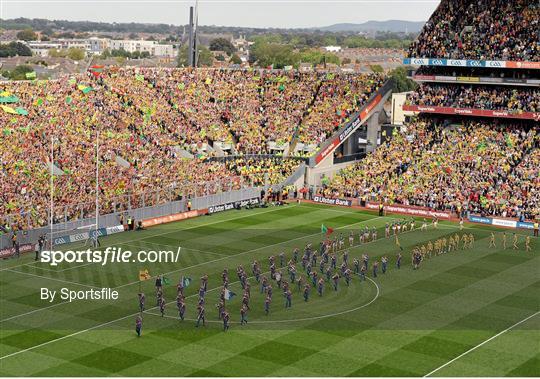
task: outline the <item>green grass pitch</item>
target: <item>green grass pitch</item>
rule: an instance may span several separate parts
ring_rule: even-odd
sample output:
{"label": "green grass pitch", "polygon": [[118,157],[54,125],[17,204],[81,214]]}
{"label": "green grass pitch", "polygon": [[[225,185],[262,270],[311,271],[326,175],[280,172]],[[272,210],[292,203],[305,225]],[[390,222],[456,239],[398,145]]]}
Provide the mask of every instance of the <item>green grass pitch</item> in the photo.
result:
{"label": "green grass pitch", "polygon": [[[384,224],[400,216],[379,217],[375,214],[349,209],[306,204],[281,207],[227,212],[155,227],[142,231],[117,234],[102,239],[102,246],[120,246],[131,251],[182,249],[179,263],[145,265],[126,263],[105,265],[73,263],[54,267],[33,261],[33,254],[0,262],[0,376],[425,376],[538,376],[540,372],[540,240],[531,237],[533,252],[525,252],[523,234],[519,240],[519,250],[502,249],[500,229],[468,225],[466,231],[474,234],[476,241],[473,249],[454,252],[427,259],[416,272],[409,266],[412,246],[459,232],[457,224],[442,221],[437,230],[407,232],[399,236],[404,258],[401,270],[395,268],[396,244],[384,237]],[[317,248],[322,223],[347,237],[351,229],[356,233],[366,225],[378,228],[379,240],[349,249],[350,261],[367,251],[371,261],[386,254],[390,259],[389,271],[363,283],[356,276],[349,288],[342,280],[336,293],[328,285],[321,299],[314,292],[306,304],[294,286],[292,309],[285,309],[281,292],[275,287],[270,316],[264,316],[262,298],[253,278],[251,308],[248,325],[239,326],[240,295],[226,304],[232,320],[229,332],[223,332],[215,306],[223,268],[229,268],[232,291],[241,294],[242,290],[236,280],[236,267],[241,264],[251,274],[251,262],[256,258],[268,271],[268,256],[284,252],[290,258],[294,247],[302,249],[309,241]],[[148,300],[140,339],[133,330],[138,307],[138,270],[146,267],[152,275],[166,273],[173,283],[165,287],[166,317],[161,317],[155,308],[154,279],[141,284]],[[112,287],[120,291],[118,301],[84,301],[47,303],[39,299],[40,287],[82,289],[93,287]],[[194,328],[196,297],[200,276],[209,274],[209,291],[206,296],[207,327]],[[187,288],[187,321],[176,320],[175,284],[182,274],[193,278],[193,284]],[[497,232],[497,248],[489,249],[490,231]]]}

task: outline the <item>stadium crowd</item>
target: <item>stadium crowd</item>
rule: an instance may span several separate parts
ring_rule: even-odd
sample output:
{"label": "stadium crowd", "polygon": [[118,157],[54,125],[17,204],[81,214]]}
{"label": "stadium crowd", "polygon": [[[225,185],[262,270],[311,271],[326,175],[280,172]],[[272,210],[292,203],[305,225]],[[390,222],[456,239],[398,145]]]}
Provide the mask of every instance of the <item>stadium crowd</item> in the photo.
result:
{"label": "stadium crowd", "polygon": [[440,210],[447,210],[462,214],[467,211],[481,214],[532,219],[540,213],[540,203],[537,198],[540,188],[539,165],[540,133],[534,125],[523,127],[507,124],[496,125],[492,122],[468,121],[460,125],[443,126],[427,119],[420,119],[410,124],[400,133],[365,159],[341,171],[321,191],[328,196],[365,197],[370,201],[422,206]]}
{"label": "stadium crowd", "polygon": [[[101,213],[174,199],[187,189],[185,183],[190,183],[190,195],[223,190],[217,182],[236,187],[248,177],[258,184],[262,183],[267,172],[270,184],[276,184],[293,171],[297,161],[285,166],[273,160],[265,160],[248,168],[239,162],[234,167],[223,163],[185,159],[182,150],[200,156],[206,146],[215,142],[232,143],[235,154],[266,152],[267,141],[288,142],[310,113],[318,114],[318,123],[309,121],[317,136],[328,132],[369,97],[370,92],[359,98],[351,96],[351,88],[375,91],[385,78],[381,75],[369,74],[358,76],[347,74],[306,73],[276,71],[206,70],[149,68],[136,70],[128,68],[104,70],[96,75],[89,74],[52,81],[9,82],[0,87],[0,98],[16,97],[15,103],[6,103],[0,111],[1,133],[0,153],[2,189],[0,207],[0,215],[27,221],[30,226],[45,225],[48,221],[50,156],[54,155],[54,166],[61,171],[54,174],[55,221],[85,217],[93,212],[95,193],[95,149],[99,132]],[[325,81],[330,81],[335,92],[328,96]],[[319,97],[328,97],[328,101],[317,101]],[[198,187],[192,183],[205,183]]]}
{"label": "stadium crowd", "polygon": [[463,59],[520,61],[540,61],[540,50],[538,42],[538,34],[540,15],[540,6],[538,2],[527,0],[443,0],[425,25],[419,36],[409,49],[408,56],[420,58],[440,58]]}
{"label": "stadium crowd", "polygon": [[540,90],[536,88],[507,87],[483,85],[431,84],[424,83],[414,92],[408,95],[407,103],[412,105],[483,109],[492,110],[506,110],[512,112],[540,112]]}

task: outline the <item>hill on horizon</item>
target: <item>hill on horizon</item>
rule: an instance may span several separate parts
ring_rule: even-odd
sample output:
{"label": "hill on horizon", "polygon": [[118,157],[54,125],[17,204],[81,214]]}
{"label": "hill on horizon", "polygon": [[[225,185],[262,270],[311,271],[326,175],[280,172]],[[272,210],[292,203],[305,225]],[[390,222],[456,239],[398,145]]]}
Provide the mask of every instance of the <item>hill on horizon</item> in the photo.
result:
{"label": "hill on horizon", "polygon": [[316,27],[312,29],[331,32],[347,32],[345,31],[358,32],[379,31],[382,32],[386,31],[389,32],[401,32],[416,33],[420,32],[426,21],[412,21],[398,20],[376,21],[371,20],[363,23],[340,23],[322,27]]}

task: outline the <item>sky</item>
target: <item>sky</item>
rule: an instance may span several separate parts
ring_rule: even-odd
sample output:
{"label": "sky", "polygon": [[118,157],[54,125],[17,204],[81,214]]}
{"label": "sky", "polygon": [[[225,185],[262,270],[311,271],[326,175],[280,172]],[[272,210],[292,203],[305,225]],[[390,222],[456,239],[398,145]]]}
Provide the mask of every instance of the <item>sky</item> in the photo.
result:
{"label": "sky", "polygon": [[[438,5],[439,0],[294,0],[199,0],[199,25],[206,25],[291,28],[328,26],[337,23],[360,23],[371,20],[382,21],[392,19],[415,21],[426,21]],[[194,5],[195,0],[0,0],[0,18],[9,19],[20,17],[84,21],[162,23],[179,25],[188,24],[189,5]]]}

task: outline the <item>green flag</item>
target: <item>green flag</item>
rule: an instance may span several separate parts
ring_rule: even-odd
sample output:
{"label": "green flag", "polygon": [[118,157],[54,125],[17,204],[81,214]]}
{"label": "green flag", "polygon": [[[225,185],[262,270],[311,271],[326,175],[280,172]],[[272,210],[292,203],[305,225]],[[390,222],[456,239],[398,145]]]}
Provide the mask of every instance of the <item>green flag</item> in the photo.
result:
{"label": "green flag", "polygon": [[507,134],[506,137],[506,143],[508,147],[513,147],[514,145],[513,140],[511,138],[510,134]]}
{"label": "green flag", "polygon": [[19,99],[17,96],[13,95],[10,95],[6,96],[0,96],[0,103],[14,103],[19,101]]}
{"label": "green flag", "polygon": [[163,284],[165,285],[169,285],[170,283],[170,279],[166,277],[163,277]]}
{"label": "green flag", "polygon": [[14,110],[18,113],[17,114],[26,116],[27,114],[28,116],[28,111],[22,108],[18,107]]}

